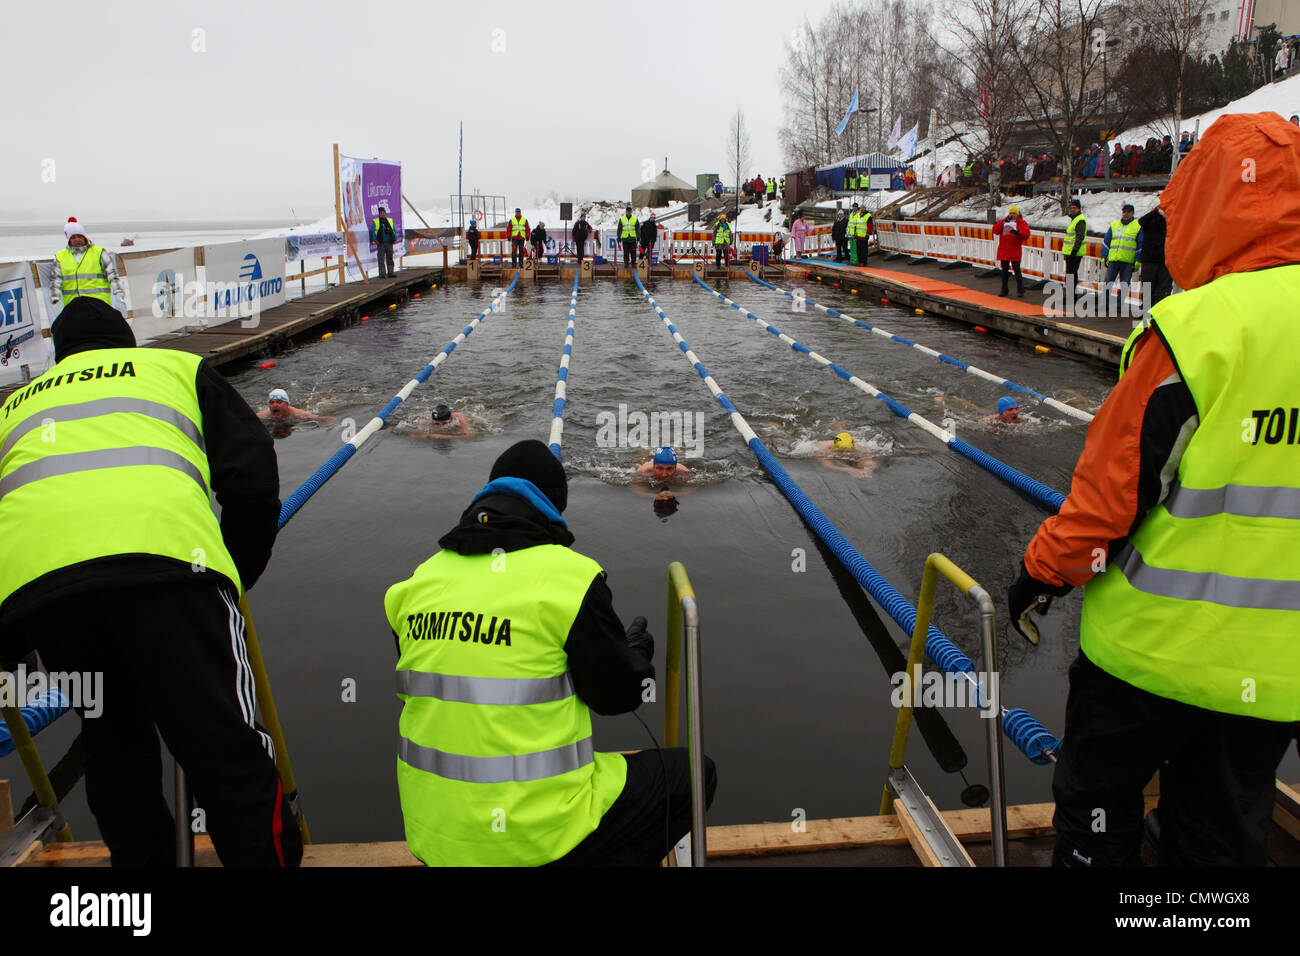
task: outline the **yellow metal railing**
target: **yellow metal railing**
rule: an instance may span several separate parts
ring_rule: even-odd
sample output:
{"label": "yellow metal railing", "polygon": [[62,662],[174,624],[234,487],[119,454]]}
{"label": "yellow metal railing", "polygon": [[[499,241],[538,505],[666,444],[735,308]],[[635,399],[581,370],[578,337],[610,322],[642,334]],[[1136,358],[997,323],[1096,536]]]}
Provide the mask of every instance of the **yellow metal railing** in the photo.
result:
{"label": "yellow metal railing", "polygon": [[[993,628],[994,606],[990,596],[973,578],[945,556],[936,552],[927,556],[917,607],[917,612],[903,680],[903,694],[890,753],[889,764],[891,779],[903,769],[905,753],[915,703],[920,690],[919,676],[933,610],[938,578],[941,574],[963,593],[975,600],[980,612],[984,663],[989,679],[987,688],[982,688],[971,675],[961,675],[976,684],[982,714],[987,719],[986,740],[991,788],[990,813],[995,866],[1006,866],[1006,814],[997,684],[997,652]],[[881,804],[881,814],[892,813],[895,798],[890,783],[885,784]]]}
{"label": "yellow metal railing", "polygon": [[683,649],[685,653],[688,715],[688,750],[691,778],[692,800],[691,848],[692,866],[704,866],[706,859],[706,831],[704,819],[706,807],[702,736],[702,694],[699,613],[695,595],[684,566],[679,562],[672,562],[668,569],[667,628],[665,708],[665,747],[679,746]]}
{"label": "yellow metal railing", "polygon": [[[33,789],[38,807],[59,815],[57,796],[43,764],[19,707],[15,705],[0,707],[5,722]],[[61,824],[55,832],[55,839],[60,842],[69,842],[73,839],[69,826],[60,820]],[[10,683],[9,699],[17,701],[20,697],[14,676],[6,673],[2,679]]]}

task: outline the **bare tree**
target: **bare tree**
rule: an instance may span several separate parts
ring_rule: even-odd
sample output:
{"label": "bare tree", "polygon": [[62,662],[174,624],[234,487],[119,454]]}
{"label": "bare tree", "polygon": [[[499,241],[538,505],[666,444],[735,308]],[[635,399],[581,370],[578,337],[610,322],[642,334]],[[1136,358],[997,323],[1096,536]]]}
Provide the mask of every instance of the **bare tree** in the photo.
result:
{"label": "bare tree", "polygon": [[[1024,0],[967,0],[949,16],[946,24],[950,41],[940,45],[944,59],[944,74],[949,80],[948,101],[962,118],[973,118],[990,163],[996,163],[1002,154],[1016,115],[1018,104],[1013,85],[1018,66],[1015,51],[1018,19],[1023,13]],[[997,176],[989,175],[989,202],[992,207],[998,203]]]}
{"label": "bare tree", "polygon": [[[856,0],[834,3],[815,26],[807,22],[788,39],[780,79],[786,103],[785,122],[780,134],[787,162],[793,167],[821,164],[881,148],[895,116],[924,117],[932,105],[937,74],[933,45],[925,26],[933,16],[929,4],[915,0]],[[856,94],[862,111],[853,118],[842,135],[834,132]]]}
{"label": "bare tree", "polygon": [[1063,213],[1069,198],[1073,174],[1073,146],[1077,130],[1097,117],[1105,106],[1105,97],[1094,99],[1089,90],[1109,41],[1101,14],[1104,0],[1015,0],[1014,16],[1023,40],[1012,47],[1013,68],[1010,87],[1020,111],[1056,149],[1062,183],[1061,204]]}
{"label": "bare tree", "polygon": [[750,135],[740,106],[730,121],[726,147],[729,168],[734,172],[734,180],[736,192],[736,217],[739,218],[739,206],[741,191],[742,174],[751,163],[751,148]]}
{"label": "bare tree", "polygon": [[1171,173],[1179,161],[1178,139],[1182,115],[1188,58],[1199,55],[1204,46],[1204,35],[1199,26],[1211,6],[1210,0],[1144,0],[1134,5],[1130,15],[1141,27],[1147,42],[1169,55],[1176,90],[1171,135],[1174,145],[1171,162]]}

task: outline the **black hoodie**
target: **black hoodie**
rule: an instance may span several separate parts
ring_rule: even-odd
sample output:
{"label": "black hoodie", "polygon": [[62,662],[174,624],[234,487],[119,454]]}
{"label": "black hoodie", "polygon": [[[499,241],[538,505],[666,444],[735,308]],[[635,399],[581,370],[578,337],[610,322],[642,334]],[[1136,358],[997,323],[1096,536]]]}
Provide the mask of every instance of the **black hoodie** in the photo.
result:
{"label": "black hoodie", "polygon": [[[220,525],[223,539],[239,573],[245,590],[251,588],[267,565],[276,533],[280,507],[277,463],[271,438],[250,407],[221,374],[204,362],[198,368],[195,382],[212,488],[221,507]],[[19,589],[0,606],[0,631],[5,630],[9,622],[38,613],[47,605],[93,591],[142,584],[192,583],[195,577],[190,563],[152,555],[123,555],[100,558],[52,571]],[[81,296],[71,300],[54,322],[52,331],[56,362],[83,352],[106,348],[135,348],[133,331],[117,310],[97,299]]]}
{"label": "black hoodie", "polygon": [[[603,572],[595,576],[585,596],[564,645],[575,690],[582,701],[599,715],[613,715],[634,711],[641,702],[644,679],[654,679],[654,663],[627,642],[626,632],[613,607],[612,595]],[[489,554],[499,548],[506,553],[545,544],[571,545],[575,539],[565,526],[553,522],[525,500],[510,494],[488,494],[474,502],[462,515],[458,524],[438,541],[439,546],[462,555]]]}

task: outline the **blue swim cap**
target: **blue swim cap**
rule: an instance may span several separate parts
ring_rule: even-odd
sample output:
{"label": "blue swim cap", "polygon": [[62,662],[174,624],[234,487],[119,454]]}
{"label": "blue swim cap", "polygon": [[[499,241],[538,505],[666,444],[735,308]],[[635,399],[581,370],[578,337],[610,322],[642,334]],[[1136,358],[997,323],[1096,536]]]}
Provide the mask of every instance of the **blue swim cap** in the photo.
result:
{"label": "blue swim cap", "polygon": [[676,465],[677,459],[671,447],[669,446],[662,446],[655,454],[653,458],[653,464],[658,465]]}
{"label": "blue swim cap", "polygon": [[997,410],[998,414],[1002,414],[1012,408],[1018,408],[1018,404],[1015,399],[1009,396],[1005,396],[1000,398],[997,404]]}

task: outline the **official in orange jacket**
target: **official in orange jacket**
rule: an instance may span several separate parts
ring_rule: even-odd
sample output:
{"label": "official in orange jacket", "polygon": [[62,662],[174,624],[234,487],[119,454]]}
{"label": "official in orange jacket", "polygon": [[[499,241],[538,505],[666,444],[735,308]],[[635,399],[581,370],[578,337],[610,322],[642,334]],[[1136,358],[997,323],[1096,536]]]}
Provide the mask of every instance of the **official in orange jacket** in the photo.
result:
{"label": "official in orange jacket", "polygon": [[[1152,308],[1149,329],[1135,331],[1121,363],[1121,378],[1091,424],[1066,503],[1029,542],[1018,577],[1008,591],[1009,619],[1020,634],[1038,644],[1030,609],[1045,612],[1052,598],[1086,584],[1078,656],[1070,669],[1064,734],[1053,782],[1057,866],[1138,865],[1143,825],[1143,786],[1160,770],[1161,805],[1145,823],[1162,865],[1264,865],[1276,770],[1300,719],[1300,473],[1284,420],[1300,402],[1300,382],[1292,372],[1300,336],[1292,308],[1300,298],[1300,131],[1274,113],[1226,115],[1215,122],[1179,167],[1160,199],[1167,218],[1166,261],[1174,280],[1185,290]],[[1253,159],[1248,176],[1241,157]]]}
{"label": "official in orange jacket", "polygon": [[1002,285],[1000,295],[1008,296],[1008,286],[1010,271],[1014,268],[1017,285],[1017,294],[1019,298],[1024,298],[1024,289],[1020,263],[1022,257],[1021,246],[1031,233],[1028,224],[1019,214],[1019,206],[1011,205],[1007,216],[994,224],[993,231],[999,238],[997,252],[997,257],[1001,266]]}

